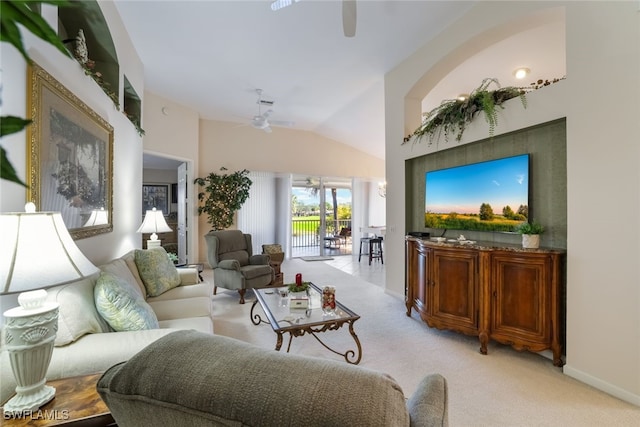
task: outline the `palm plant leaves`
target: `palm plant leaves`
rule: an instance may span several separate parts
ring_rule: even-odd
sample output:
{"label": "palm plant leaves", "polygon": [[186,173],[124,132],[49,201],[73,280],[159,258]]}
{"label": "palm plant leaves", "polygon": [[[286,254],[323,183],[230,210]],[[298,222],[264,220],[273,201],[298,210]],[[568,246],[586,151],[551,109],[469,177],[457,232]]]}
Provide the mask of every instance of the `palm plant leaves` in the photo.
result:
{"label": "palm plant leaves", "polygon": [[[67,0],[50,0],[36,1],[14,0],[1,0],[0,5],[0,42],[8,42],[21,52],[26,61],[30,64],[31,60],[23,44],[19,24],[32,33],[43,40],[53,45],[66,56],[71,56],[56,33],[42,17],[31,9],[29,5],[45,3],[61,7],[74,5]],[[23,130],[31,121],[11,116],[0,117],[0,137]],[[1,153],[0,160],[0,178],[28,187],[18,176],[14,168],[8,159],[6,150],[0,146]]]}
{"label": "palm plant leaves", "polygon": [[[13,116],[7,116],[0,118],[0,137],[3,137],[7,135],[21,131],[26,126],[32,121]],[[25,187],[28,187],[18,176],[15,169],[8,159],[6,150],[2,147],[0,147],[0,179],[4,179],[13,182],[17,183]]]}
{"label": "palm plant leaves", "polygon": [[21,131],[25,127],[32,122],[31,120],[23,119],[18,117],[12,116],[5,116],[1,118],[0,125],[0,137],[3,137],[7,135]]}
{"label": "palm plant leaves", "polygon": [[67,0],[45,0],[37,2],[24,0],[3,0],[0,4],[0,41],[9,42],[20,51],[27,62],[31,62],[22,42],[22,38],[17,24],[19,23],[36,36],[58,48],[65,56],[70,56],[70,54],[56,33],[43,18],[29,7],[29,4],[40,3],[44,3],[54,5],[60,7],[72,6],[72,3]]}
{"label": "palm plant leaves", "polygon": [[8,159],[6,151],[3,147],[0,147],[0,178],[13,182],[17,183],[25,187],[28,187],[18,176],[14,168]]}

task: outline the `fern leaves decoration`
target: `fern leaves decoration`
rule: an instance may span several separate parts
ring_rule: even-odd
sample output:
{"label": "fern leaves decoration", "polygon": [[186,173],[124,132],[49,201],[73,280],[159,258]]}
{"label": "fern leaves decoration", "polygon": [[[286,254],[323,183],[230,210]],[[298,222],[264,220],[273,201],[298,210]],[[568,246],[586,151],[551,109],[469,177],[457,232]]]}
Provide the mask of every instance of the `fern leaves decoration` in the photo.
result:
{"label": "fern leaves decoration", "polygon": [[[525,89],[509,86],[502,89],[497,79],[493,78],[487,78],[482,81],[481,85],[477,88],[464,100],[456,99],[443,101],[440,105],[424,115],[423,123],[412,134],[405,138],[403,144],[415,138],[416,143],[427,136],[430,144],[444,133],[445,141],[448,141],[450,134],[455,132],[455,141],[460,141],[467,125],[471,122],[480,111],[484,112],[485,119],[489,125],[489,136],[493,137],[498,121],[498,112],[497,107],[504,108],[503,103],[508,100],[519,96],[525,109],[526,107]],[[498,87],[494,90],[489,90],[489,86],[493,84]]]}

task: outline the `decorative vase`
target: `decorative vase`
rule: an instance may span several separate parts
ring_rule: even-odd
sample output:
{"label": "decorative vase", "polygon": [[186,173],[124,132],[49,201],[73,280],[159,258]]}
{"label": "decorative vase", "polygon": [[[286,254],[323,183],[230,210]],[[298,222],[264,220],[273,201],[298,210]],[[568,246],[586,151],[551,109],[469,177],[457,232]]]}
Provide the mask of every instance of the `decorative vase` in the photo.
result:
{"label": "decorative vase", "polygon": [[326,286],[323,288],[322,299],[322,308],[324,313],[329,314],[333,314],[336,308],[335,295],[335,287],[330,286]]}
{"label": "decorative vase", "polygon": [[537,249],[539,246],[540,235],[536,234],[523,234],[522,237],[522,244],[523,248]]}

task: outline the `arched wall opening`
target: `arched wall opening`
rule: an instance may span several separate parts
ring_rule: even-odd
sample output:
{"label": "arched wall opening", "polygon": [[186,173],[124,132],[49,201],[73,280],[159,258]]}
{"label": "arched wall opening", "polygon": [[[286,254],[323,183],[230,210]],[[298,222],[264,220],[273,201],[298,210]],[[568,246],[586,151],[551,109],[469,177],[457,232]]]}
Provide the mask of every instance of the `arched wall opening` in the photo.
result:
{"label": "arched wall opening", "polygon": [[[488,63],[492,62],[491,56],[498,54],[516,57],[522,56],[522,51],[491,52],[492,47],[517,37],[529,37],[526,32],[551,26],[562,29],[559,35],[564,36],[565,16],[565,7],[553,7],[528,14],[473,36],[464,41],[456,48],[452,50],[423,74],[410,89],[405,97],[404,135],[409,135],[421,124],[423,112],[423,101],[428,94],[439,85],[445,84],[449,86],[468,87],[469,83],[476,87],[481,83],[484,78],[497,78],[502,84],[511,85],[510,76],[505,77],[504,73],[512,71],[496,69],[491,75],[474,75],[472,70],[461,75],[473,75],[473,81],[467,82],[454,81],[450,76],[456,71],[465,66],[469,59],[475,56]],[[549,79],[564,77],[566,73],[566,43],[563,37],[553,48],[558,50],[560,56],[549,55],[545,57],[545,50],[550,47],[540,46],[536,61],[544,61],[555,62],[552,64],[545,64],[544,69],[549,72],[555,74],[544,76]],[[452,96],[462,92],[451,92]],[[511,45],[516,50],[517,45]],[[519,63],[517,58],[514,63]]]}

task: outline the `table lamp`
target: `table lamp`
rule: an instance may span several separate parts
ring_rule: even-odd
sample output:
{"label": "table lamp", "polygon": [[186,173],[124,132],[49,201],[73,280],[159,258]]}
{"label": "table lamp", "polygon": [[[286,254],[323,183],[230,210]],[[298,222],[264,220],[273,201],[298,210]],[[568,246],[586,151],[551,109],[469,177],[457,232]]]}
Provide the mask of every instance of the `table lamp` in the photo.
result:
{"label": "table lamp", "polygon": [[19,416],[28,411],[34,411],[55,397],[55,388],[46,385],[46,375],[53,350],[57,327],[58,303],[46,301],[47,292],[42,289],[71,282],[93,274],[99,270],[85,257],[75,244],[69,233],[59,212],[35,212],[35,205],[29,202],[25,207],[26,213],[0,213],[0,228],[3,242],[0,246],[0,295],[19,293],[18,300],[20,306],[7,310],[4,314],[6,320],[5,335],[6,345],[17,386],[15,396],[4,405],[4,415]]}
{"label": "table lamp", "polygon": [[103,208],[92,210],[89,218],[82,227],[88,227],[108,224],[108,213]]}
{"label": "table lamp", "polygon": [[156,233],[170,232],[173,230],[167,225],[162,211],[155,208],[155,207],[151,210],[147,210],[142,225],[138,228],[137,232],[148,233],[152,233],[149,240],[147,240],[147,249],[155,247],[160,247],[161,242]]}

